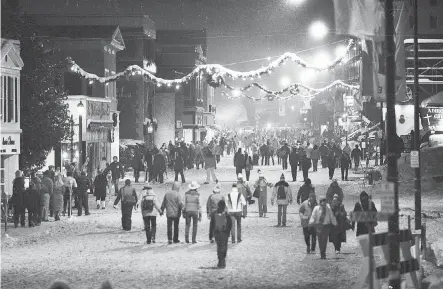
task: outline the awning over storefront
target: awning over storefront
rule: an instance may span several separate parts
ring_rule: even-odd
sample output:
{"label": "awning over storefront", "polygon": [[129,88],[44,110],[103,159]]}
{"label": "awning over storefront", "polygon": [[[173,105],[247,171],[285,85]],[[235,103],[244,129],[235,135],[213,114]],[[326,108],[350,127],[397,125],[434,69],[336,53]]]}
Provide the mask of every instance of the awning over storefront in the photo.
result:
{"label": "awning over storefront", "polygon": [[88,128],[91,132],[92,131],[109,130],[113,128],[113,121],[111,120],[107,121],[109,120],[98,121],[92,120],[88,122]]}

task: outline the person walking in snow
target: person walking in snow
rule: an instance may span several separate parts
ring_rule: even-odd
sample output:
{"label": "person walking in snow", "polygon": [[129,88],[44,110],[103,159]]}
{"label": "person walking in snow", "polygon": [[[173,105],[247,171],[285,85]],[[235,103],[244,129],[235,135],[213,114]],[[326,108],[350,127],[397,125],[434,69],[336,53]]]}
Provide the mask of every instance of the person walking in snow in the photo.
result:
{"label": "person walking in snow", "polygon": [[[162,215],[166,209],[167,225],[167,230],[168,242],[169,244],[176,243],[180,243],[179,236],[179,224],[182,208],[183,210],[183,204],[182,199],[179,192],[181,185],[182,184],[178,182],[174,182],[172,186],[171,190],[167,191],[164,197],[163,202],[161,208]],[[174,229],[174,233],[172,230],[172,225]]]}
{"label": "person walking in snow", "polygon": [[136,205],[141,207],[141,211],[143,219],[145,231],[146,232],[147,244],[155,243],[157,216],[158,212],[160,212],[160,216],[164,215],[163,214],[159,202],[155,193],[151,187],[145,186],[142,191],[142,196],[140,202]]}
{"label": "person walking in snow", "polygon": [[243,176],[240,172],[238,175],[237,186],[238,190],[243,196],[246,201],[246,205],[243,208],[243,218],[246,218],[247,216],[247,205],[251,202],[252,194],[251,190],[248,184],[244,181]]}
{"label": "person walking in snow", "polygon": [[351,153],[351,157],[354,161],[354,166],[355,170],[357,170],[359,166],[362,155],[362,151],[360,150],[358,145],[356,145],[354,149],[353,149]]}
{"label": "person walking in snow", "polygon": [[336,194],[338,196],[341,203],[343,202],[344,196],[343,192],[339,185],[337,180],[335,179],[334,179],[327,191],[326,196],[326,197],[328,204],[332,205],[333,198]]}
{"label": "person walking in snow", "polygon": [[331,228],[329,236],[329,242],[333,243],[335,248],[335,254],[340,253],[341,249],[341,243],[346,242],[346,231],[347,213],[338,195],[334,195],[333,200],[331,204],[331,209],[335,217],[337,222],[336,226]]}
{"label": "person walking in snow", "polygon": [[138,201],[137,194],[135,190],[131,185],[131,181],[127,178],[125,181],[125,186],[120,189],[117,197],[114,203],[114,208],[117,209],[117,205],[121,199],[122,202],[121,207],[122,214],[122,218],[121,218],[123,230],[127,231],[131,231],[132,219],[131,221],[132,214],[132,210]]}
{"label": "person walking in snow", "polygon": [[192,181],[192,183],[188,185],[189,190],[185,193],[184,202],[183,215],[186,220],[185,239],[186,243],[189,243],[189,234],[191,222],[191,219],[193,223],[192,234],[192,242],[193,244],[197,243],[196,238],[197,234],[198,222],[201,222],[201,209],[200,194],[196,191],[200,186],[196,181]]}
{"label": "person walking in snow", "polygon": [[286,225],[286,218],[287,208],[288,204],[292,204],[292,193],[289,184],[285,181],[285,177],[283,173],[282,174],[279,181],[274,185],[273,192],[271,198],[271,205],[274,205],[275,199],[278,206],[278,222],[277,227],[283,226],[284,228]]}
{"label": "person walking in snow", "polygon": [[308,177],[306,180],[305,178],[304,184],[299,189],[297,196],[297,204],[301,204],[302,203],[308,199],[311,192],[314,192],[315,194],[315,189],[312,185],[311,181]]}
{"label": "person walking in snow", "polygon": [[303,231],[305,241],[307,248],[307,253],[315,252],[316,242],[316,232],[315,228],[309,226],[309,221],[311,217],[313,209],[318,205],[315,192],[311,191],[309,194],[309,198],[302,203],[299,209],[299,214]]}
{"label": "person walking in snow", "polygon": [[214,234],[217,245],[217,253],[218,261],[217,268],[226,268],[226,260],[228,245],[229,234],[232,230],[232,220],[226,211],[226,204],[223,199],[218,202],[217,206],[217,210],[211,215],[210,227],[214,228],[213,234]]}
{"label": "person walking in snow", "polygon": [[263,217],[266,218],[267,208],[267,191],[268,187],[272,187],[272,184],[267,181],[264,176],[261,170],[259,170],[259,179],[255,182],[254,187],[254,197],[258,198],[259,217]]}
{"label": "person walking in snow", "polygon": [[17,170],[15,173],[16,177],[13,182],[13,193],[10,201],[13,206],[14,210],[14,216],[13,214],[15,228],[17,228],[19,223],[20,223],[22,227],[25,227],[25,215],[26,203],[25,184],[22,170]]}
{"label": "person walking in snow", "polygon": [[[218,203],[222,200],[224,200],[224,196],[220,194],[221,190],[220,191],[220,186],[221,185],[217,184],[216,185],[213,189],[213,194],[209,196],[206,206],[207,212],[207,216],[211,221],[212,215],[217,211],[218,205]],[[214,243],[214,230],[213,223],[212,221],[210,222],[209,235],[209,239],[211,243]]]}
{"label": "person walking in snow", "polygon": [[108,172],[109,171],[111,171],[112,177],[112,182],[114,186],[115,194],[116,195],[118,194],[119,190],[119,180],[120,178],[124,178],[124,170],[122,164],[118,161],[118,157],[116,156],[113,157],[113,161],[104,171],[105,176]]}
{"label": "person walking in snow", "polygon": [[315,228],[316,230],[319,246],[320,251],[321,259],[326,259],[326,251],[327,243],[330,231],[332,226],[336,226],[337,222],[335,217],[328,203],[327,202],[326,198],[320,199],[319,205],[316,206],[312,212],[311,217],[309,221],[309,226]]}
{"label": "person walking in snow", "polygon": [[236,243],[235,223],[237,223],[237,243],[242,241],[241,235],[242,231],[241,224],[241,220],[243,216],[243,208],[246,204],[245,199],[242,194],[238,191],[237,184],[234,183],[232,186],[231,192],[226,196],[225,201],[226,202],[229,214],[232,220],[232,226],[231,235],[232,243]]}
{"label": "person walking in snow", "polygon": [[104,172],[99,171],[99,172],[95,178],[93,185],[94,185],[94,192],[96,199],[97,209],[101,209],[99,208],[105,209],[106,203],[106,194],[108,186],[108,179]]}

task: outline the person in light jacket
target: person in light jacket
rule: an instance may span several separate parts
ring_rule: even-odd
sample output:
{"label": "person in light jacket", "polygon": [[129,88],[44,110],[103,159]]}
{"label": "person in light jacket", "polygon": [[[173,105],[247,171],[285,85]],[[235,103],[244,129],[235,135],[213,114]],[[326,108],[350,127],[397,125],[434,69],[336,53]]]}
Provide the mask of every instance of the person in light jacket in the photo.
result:
{"label": "person in light jacket", "polygon": [[[222,200],[224,200],[224,196],[220,194],[221,190],[219,184],[217,183],[215,187],[213,189],[213,194],[209,196],[206,206],[207,212],[207,218],[211,220],[213,214],[217,211],[218,205],[218,203]],[[210,243],[214,243],[214,228],[212,225],[212,220],[210,223],[209,233],[209,237]]]}
{"label": "person in light jacket", "polygon": [[[271,198],[271,205],[274,205],[275,199],[278,206],[278,222],[277,227],[283,226],[284,228],[286,225],[286,216],[287,208],[288,204],[292,204],[292,199],[293,201],[291,189],[289,185],[285,180],[284,174],[282,174],[279,181],[274,185],[273,192]],[[282,191],[285,194],[281,194]]]}
{"label": "person in light jacket", "polygon": [[152,187],[145,186],[142,191],[142,195],[141,199],[137,205],[137,207],[141,206],[141,211],[143,219],[145,230],[146,232],[147,244],[155,243],[156,229],[156,221],[158,212],[160,212],[160,215],[163,215],[160,204],[156,195]]}
{"label": "person in light jacket", "polygon": [[327,243],[331,227],[331,226],[336,226],[337,222],[333,212],[327,202],[326,198],[321,198],[319,205],[316,206],[313,211],[311,217],[309,221],[309,226],[314,227],[317,231],[317,235],[320,251],[321,259],[326,259],[326,251]]}
{"label": "person in light jacket", "polygon": [[117,209],[117,205],[121,199],[122,201],[121,208],[122,214],[122,218],[121,218],[123,230],[127,231],[131,231],[132,218],[131,220],[132,214],[132,209],[138,202],[137,194],[135,190],[131,185],[131,181],[126,178],[124,187],[120,188],[118,195],[114,203],[114,208]]}
{"label": "person in light jacket", "polygon": [[272,188],[272,184],[267,181],[264,176],[260,169],[259,171],[259,179],[255,182],[254,187],[256,191],[257,189],[259,193],[259,195],[257,196],[253,196],[258,198],[259,217],[263,217],[266,218],[267,208],[267,191],[268,187]]}
{"label": "person in light jacket", "polygon": [[[238,191],[242,194],[248,204],[248,200],[250,203],[250,201],[252,197],[252,193],[250,188],[248,184],[244,181],[243,176],[240,172],[237,177],[237,187]],[[243,218],[246,218],[247,216],[247,206],[246,204],[243,208]]]}
{"label": "person in light jacket", "polygon": [[188,186],[189,190],[185,193],[184,202],[183,215],[186,219],[185,238],[186,243],[189,243],[189,235],[191,219],[193,223],[192,238],[192,242],[193,244],[197,243],[196,238],[197,233],[198,221],[201,221],[201,209],[200,194],[196,191],[200,186],[196,181],[192,181]]}
{"label": "person in light jacket", "polygon": [[243,215],[243,208],[246,204],[246,201],[243,195],[238,191],[237,184],[234,183],[232,186],[231,192],[226,196],[225,201],[226,202],[229,214],[232,220],[232,226],[231,235],[232,243],[236,243],[235,223],[237,222],[237,243],[242,241],[241,235],[242,231],[241,224],[241,219]]}
{"label": "person in light jacket", "polygon": [[[168,242],[169,244],[176,243],[180,243],[179,236],[179,224],[182,208],[183,210],[183,204],[182,199],[179,192],[181,185],[182,184],[178,182],[174,182],[171,190],[167,191],[164,197],[163,202],[161,208],[162,215],[166,209],[167,225],[167,230]],[[174,232],[172,232],[172,225],[174,225]]]}
{"label": "person in light jacket", "polygon": [[305,200],[301,205],[299,209],[299,214],[303,231],[305,241],[307,248],[307,253],[315,252],[316,242],[316,232],[315,228],[309,226],[309,221],[311,217],[313,209],[318,205],[315,192],[312,191],[309,195],[309,199]]}

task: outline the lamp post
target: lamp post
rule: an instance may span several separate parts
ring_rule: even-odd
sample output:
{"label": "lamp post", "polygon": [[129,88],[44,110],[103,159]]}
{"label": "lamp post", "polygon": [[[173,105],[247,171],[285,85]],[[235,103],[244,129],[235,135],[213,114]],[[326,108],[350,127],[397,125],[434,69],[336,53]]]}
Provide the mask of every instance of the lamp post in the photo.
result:
{"label": "lamp post", "polygon": [[71,134],[70,141],[70,166],[73,162],[74,155],[73,142],[74,127],[74,123],[73,116],[71,113],[70,124],[70,130]]}
{"label": "lamp post", "polygon": [[83,144],[82,146],[83,138],[83,125],[82,116],[84,108],[82,101],[80,101],[77,106],[79,114],[79,125],[78,123],[79,129],[78,141],[79,153],[79,167],[81,170],[83,163],[83,154],[82,156],[83,150],[82,152]]}

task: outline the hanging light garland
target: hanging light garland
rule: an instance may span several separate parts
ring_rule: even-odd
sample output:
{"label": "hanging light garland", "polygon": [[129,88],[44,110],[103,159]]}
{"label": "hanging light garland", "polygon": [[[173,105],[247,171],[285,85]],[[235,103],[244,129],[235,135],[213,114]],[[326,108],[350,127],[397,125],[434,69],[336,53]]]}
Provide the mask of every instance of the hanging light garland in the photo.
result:
{"label": "hanging light garland", "polygon": [[349,43],[343,53],[329,64],[325,66],[315,66],[308,63],[294,53],[286,52],[275,60],[270,62],[268,66],[246,72],[241,72],[229,69],[219,64],[213,64],[199,65],[190,73],[181,78],[173,79],[165,79],[157,77],[147,70],[137,65],[131,65],[121,72],[107,77],[100,77],[95,74],[89,73],[84,70],[74,61],[70,58],[67,58],[67,64],[73,72],[77,73],[91,82],[108,83],[123,78],[128,78],[134,76],[143,76],[146,80],[155,83],[158,87],[165,86],[170,87],[179,85],[190,81],[200,75],[203,75],[210,86],[217,88],[224,82],[224,78],[227,77],[234,79],[252,80],[259,77],[272,74],[273,70],[283,65],[289,60],[296,63],[301,67],[308,68],[318,71],[328,71],[332,70],[338,65],[343,63],[344,58],[348,52],[354,45],[354,41],[350,39]]}
{"label": "hanging light garland", "polygon": [[[361,87],[357,85],[351,85],[346,83],[341,80],[336,80],[327,86],[322,88],[313,88],[302,84],[296,83],[292,84],[287,87],[277,91],[267,89],[259,83],[254,82],[243,87],[239,88],[234,87],[228,84],[226,84],[223,80],[222,85],[229,90],[237,93],[237,95],[227,97],[236,98],[241,97],[242,95],[249,98],[253,100],[257,100],[266,99],[270,101],[277,99],[286,100],[300,95],[301,88],[302,89],[310,94],[306,95],[312,98],[317,95],[321,93],[331,89],[335,87],[345,88],[353,90],[357,90]],[[250,97],[244,93],[254,87],[256,87],[268,94],[264,97],[258,98]],[[285,97],[281,95],[287,92],[291,94]],[[227,95],[226,93],[222,93],[223,95]]]}

